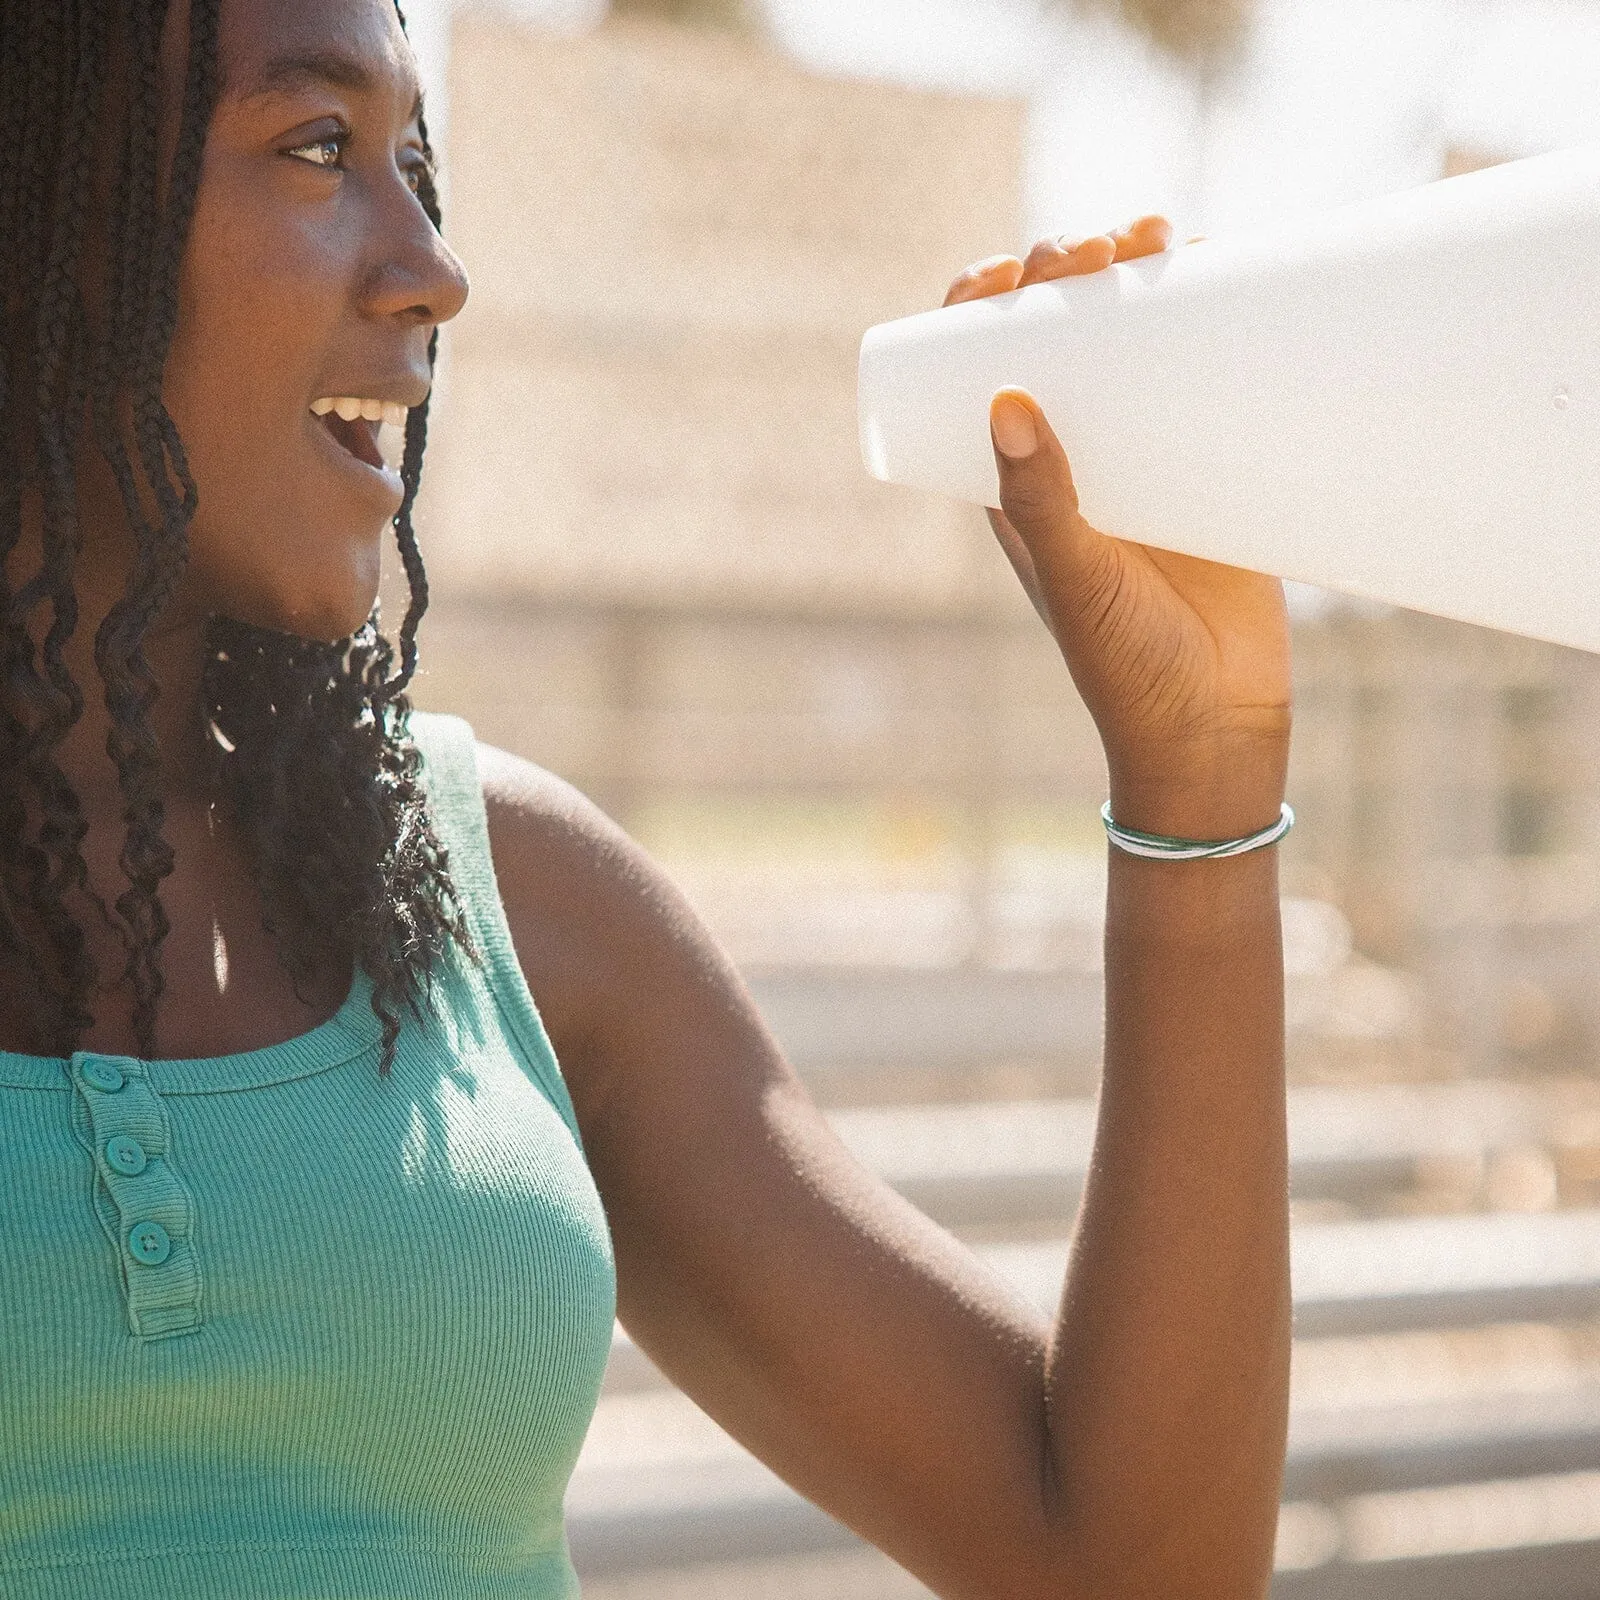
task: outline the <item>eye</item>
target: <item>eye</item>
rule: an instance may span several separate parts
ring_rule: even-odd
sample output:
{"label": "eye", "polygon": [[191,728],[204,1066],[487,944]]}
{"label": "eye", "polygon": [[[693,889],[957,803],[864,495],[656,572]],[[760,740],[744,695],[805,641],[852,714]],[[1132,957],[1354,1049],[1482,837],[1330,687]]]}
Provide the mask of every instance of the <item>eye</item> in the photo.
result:
{"label": "eye", "polygon": [[345,146],[350,136],[346,130],[312,140],[287,150],[285,154],[318,166],[335,170],[341,167]]}
{"label": "eye", "polygon": [[414,194],[419,192],[425,179],[435,178],[435,166],[430,154],[423,152],[414,153],[413,159],[403,165],[402,171],[409,186]]}

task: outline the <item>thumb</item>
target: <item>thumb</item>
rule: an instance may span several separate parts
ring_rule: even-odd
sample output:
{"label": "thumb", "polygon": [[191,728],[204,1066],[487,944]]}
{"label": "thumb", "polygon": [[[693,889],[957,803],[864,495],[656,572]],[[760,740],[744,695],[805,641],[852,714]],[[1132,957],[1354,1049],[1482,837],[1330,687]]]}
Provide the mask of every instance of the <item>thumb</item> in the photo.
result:
{"label": "thumb", "polygon": [[1013,387],[999,390],[991,401],[990,422],[1000,485],[1001,506],[1025,547],[1053,610],[1056,596],[1085,594],[1089,587],[1085,580],[1104,568],[1108,540],[1084,521],[1066,453],[1033,397],[1024,389]]}

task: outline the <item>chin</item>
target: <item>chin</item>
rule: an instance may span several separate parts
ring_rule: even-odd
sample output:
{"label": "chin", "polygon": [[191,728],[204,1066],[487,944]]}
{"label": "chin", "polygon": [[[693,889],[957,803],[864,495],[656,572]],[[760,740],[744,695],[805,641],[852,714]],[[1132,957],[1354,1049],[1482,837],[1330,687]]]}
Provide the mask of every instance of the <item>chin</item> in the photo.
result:
{"label": "chin", "polygon": [[300,590],[293,596],[259,596],[247,601],[241,598],[217,603],[215,611],[246,625],[328,644],[340,643],[359,630],[369,619],[377,597],[375,584],[369,591],[308,594]]}
{"label": "chin", "polygon": [[[378,597],[381,562],[381,536],[340,553],[349,559],[326,560],[331,542],[311,547],[325,558],[319,563],[303,562],[297,567],[242,571],[235,565],[227,572],[212,570],[201,578],[210,599],[209,609],[244,624],[329,644],[347,639],[368,622]],[[308,541],[296,541],[303,553]]]}
{"label": "chin", "polygon": [[337,643],[350,637],[368,622],[376,599],[376,591],[372,594],[346,604],[331,604],[324,600],[314,602],[287,614],[275,625],[281,631],[295,634],[303,638],[329,644]]}

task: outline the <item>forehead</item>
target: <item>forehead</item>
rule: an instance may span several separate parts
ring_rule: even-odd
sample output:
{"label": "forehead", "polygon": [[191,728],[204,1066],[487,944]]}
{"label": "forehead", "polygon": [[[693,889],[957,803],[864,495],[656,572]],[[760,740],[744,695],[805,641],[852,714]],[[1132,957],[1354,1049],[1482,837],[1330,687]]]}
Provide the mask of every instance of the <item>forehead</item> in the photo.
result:
{"label": "forehead", "polygon": [[322,77],[352,88],[391,88],[415,99],[420,89],[414,55],[401,26],[393,0],[222,0],[219,56],[224,94],[240,98],[295,86],[297,82]]}

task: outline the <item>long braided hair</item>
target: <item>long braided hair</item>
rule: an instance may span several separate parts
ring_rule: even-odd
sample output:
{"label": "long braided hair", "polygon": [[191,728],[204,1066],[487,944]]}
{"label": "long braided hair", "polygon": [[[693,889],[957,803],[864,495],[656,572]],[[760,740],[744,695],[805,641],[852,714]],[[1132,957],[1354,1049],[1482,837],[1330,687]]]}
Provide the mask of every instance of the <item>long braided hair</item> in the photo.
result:
{"label": "long braided hair", "polygon": [[[158,891],[174,862],[163,829],[160,755],[149,714],[159,691],[142,644],[182,579],[197,495],[179,435],[162,401],[162,378],[176,323],[179,278],[218,81],[218,0],[189,0],[187,68],[177,144],[166,174],[159,171],[160,43],[170,0],[0,0],[0,192],[0,956],[18,977],[39,1050],[66,1055],[92,1023],[91,997],[101,985],[79,915],[98,916],[118,933],[125,965],[105,986],[128,985],[140,1051],[150,1057],[163,985],[160,947],[170,928]],[[353,637],[332,645],[213,617],[202,690],[217,795],[239,824],[276,948],[297,988],[349,961],[370,977],[387,1077],[405,1009],[418,1016],[439,961],[452,943],[475,954],[419,779],[421,758],[410,737],[408,697],[428,588],[411,521],[427,431],[427,404],[409,410],[402,464],[405,497],[393,526],[411,592],[396,651],[379,630],[377,611]],[[72,569],[80,545],[75,460],[86,443],[97,449],[116,481],[136,552],[125,590],[98,626],[93,651],[112,728],[107,743],[124,800],[123,890],[109,907],[88,883],[83,806],[55,756],[86,702],[62,654],[79,621]],[[41,508],[42,560],[35,574],[13,572],[27,496]],[[105,226],[104,274],[90,319],[86,246],[92,221]],[[429,154],[418,196],[436,228],[440,219]],[[94,186],[110,138],[112,187],[99,216]],[[41,646],[29,624],[49,613]]]}

